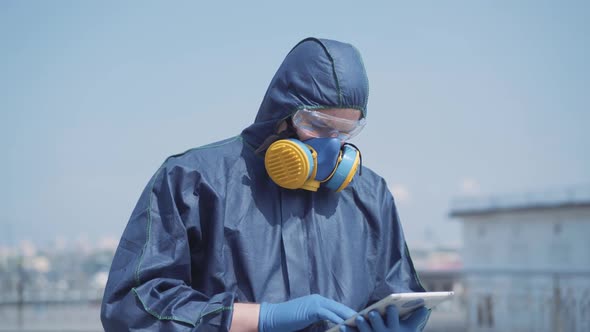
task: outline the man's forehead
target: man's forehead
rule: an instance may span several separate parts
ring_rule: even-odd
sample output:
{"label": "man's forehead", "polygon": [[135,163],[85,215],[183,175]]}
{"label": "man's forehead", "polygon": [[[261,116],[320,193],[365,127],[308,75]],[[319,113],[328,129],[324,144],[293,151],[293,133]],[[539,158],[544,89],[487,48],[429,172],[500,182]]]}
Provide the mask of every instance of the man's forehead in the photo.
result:
{"label": "man's forehead", "polygon": [[352,120],[359,120],[362,114],[360,110],[349,108],[328,108],[330,109],[325,109],[315,110],[318,112],[332,116],[345,119]]}

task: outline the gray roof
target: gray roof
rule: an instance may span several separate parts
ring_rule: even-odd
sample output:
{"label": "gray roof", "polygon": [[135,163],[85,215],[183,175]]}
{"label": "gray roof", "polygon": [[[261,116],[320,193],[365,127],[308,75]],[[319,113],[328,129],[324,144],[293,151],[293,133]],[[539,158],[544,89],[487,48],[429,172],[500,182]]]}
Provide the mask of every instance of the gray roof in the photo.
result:
{"label": "gray roof", "polygon": [[590,207],[590,186],[580,186],[557,190],[519,194],[497,195],[484,197],[482,196],[461,197],[453,200],[451,204],[451,210],[449,214],[452,217],[461,217],[490,214],[502,212],[509,212],[552,209],[579,207]]}

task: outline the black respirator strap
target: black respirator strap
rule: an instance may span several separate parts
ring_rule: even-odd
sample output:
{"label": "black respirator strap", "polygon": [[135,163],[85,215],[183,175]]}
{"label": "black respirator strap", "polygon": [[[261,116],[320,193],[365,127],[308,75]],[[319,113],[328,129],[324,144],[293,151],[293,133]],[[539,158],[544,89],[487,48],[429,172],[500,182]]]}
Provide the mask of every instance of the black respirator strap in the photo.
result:
{"label": "black respirator strap", "polygon": [[[292,138],[297,136],[296,131],[292,123],[291,117],[285,120],[287,128],[279,133],[268,136],[263,142],[254,152],[258,155],[263,155],[264,153],[272,143],[281,139]],[[277,128],[283,123],[281,122],[277,123]]]}

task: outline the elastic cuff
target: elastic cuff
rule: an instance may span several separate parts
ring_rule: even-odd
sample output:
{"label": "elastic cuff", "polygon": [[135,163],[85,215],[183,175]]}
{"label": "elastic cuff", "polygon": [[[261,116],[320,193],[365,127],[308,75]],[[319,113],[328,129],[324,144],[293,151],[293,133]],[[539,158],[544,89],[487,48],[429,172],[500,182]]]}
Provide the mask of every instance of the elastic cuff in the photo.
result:
{"label": "elastic cuff", "polygon": [[265,302],[261,302],[263,303],[260,303],[259,315],[258,326],[258,332],[265,332],[269,330],[266,326],[265,322],[268,322],[268,319],[266,319],[269,310],[272,310],[272,304]]}

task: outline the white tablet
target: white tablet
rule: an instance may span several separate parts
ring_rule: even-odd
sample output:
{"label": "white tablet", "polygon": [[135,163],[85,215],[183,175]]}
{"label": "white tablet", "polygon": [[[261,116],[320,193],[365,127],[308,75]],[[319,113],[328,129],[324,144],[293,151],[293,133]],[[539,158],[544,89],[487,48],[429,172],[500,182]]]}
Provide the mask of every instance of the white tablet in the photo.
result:
{"label": "white tablet", "polygon": [[[451,298],[455,293],[451,291],[449,292],[425,292],[403,293],[397,293],[391,294],[379,301],[361,311],[356,315],[346,320],[343,324],[351,326],[356,326],[355,319],[358,315],[362,315],[365,317],[371,310],[376,310],[383,316],[386,312],[386,308],[390,305],[394,305],[398,308],[399,314],[402,318],[413,311],[421,307],[432,308],[444,301]],[[325,332],[338,332],[339,326],[335,326]]]}

